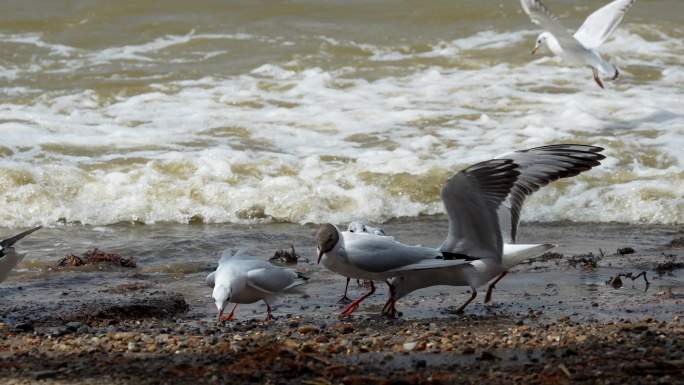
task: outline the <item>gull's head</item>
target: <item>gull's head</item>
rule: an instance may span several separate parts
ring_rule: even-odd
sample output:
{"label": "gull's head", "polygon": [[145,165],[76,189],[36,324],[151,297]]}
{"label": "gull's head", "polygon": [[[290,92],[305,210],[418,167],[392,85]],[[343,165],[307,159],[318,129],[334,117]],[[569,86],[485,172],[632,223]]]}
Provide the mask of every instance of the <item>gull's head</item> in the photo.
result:
{"label": "gull's head", "polygon": [[330,251],[336,246],[340,239],[339,233],[337,229],[334,225],[330,224],[322,224],[317,233],[317,246],[318,258],[317,263],[320,263],[322,256],[326,253]]}
{"label": "gull's head", "polygon": [[355,221],[348,224],[348,232],[357,233],[362,233],[367,231],[366,227],[363,223]]}
{"label": "gull's head", "polygon": [[222,284],[215,284],[212,295],[215,301],[216,306],[218,310],[218,314],[219,320],[222,315],[225,309],[226,305],[230,302],[232,291],[230,286],[226,286]]}
{"label": "gull's head", "polygon": [[415,276],[409,275],[407,276],[399,276],[395,277],[390,280],[390,284],[393,289],[393,298],[395,301],[400,299],[412,292],[419,289],[426,287],[425,281]]}
{"label": "gull's head", "polygon": [[535,44],[535,46],[531,52],[531,54],[535,54],[542,46],[544,43],[548,46],[550,39],[553,39],[553,35],[551,33],[547,32],[542,32],[537,38]]}

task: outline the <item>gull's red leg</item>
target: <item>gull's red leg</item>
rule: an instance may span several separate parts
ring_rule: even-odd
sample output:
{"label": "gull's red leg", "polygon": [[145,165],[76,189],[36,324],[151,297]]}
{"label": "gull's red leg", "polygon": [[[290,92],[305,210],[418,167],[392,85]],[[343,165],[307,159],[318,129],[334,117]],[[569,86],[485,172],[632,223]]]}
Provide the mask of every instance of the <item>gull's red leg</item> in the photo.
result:
{"label": "gull's red leg", "polygon": [[389,318],[396,318],[397,314],[395,306],[396,302],[394,291],[394,287],[388,282],[390,281],[385,281],[389,288],[389,296],[388,300],[384,306],[381,313]]}
{"label": "gull's red leg", "polygon": [[344,294],[340,300],[338,300],[338,303],[345,304],[351,302],[351,299],[347,296],[348,288],[351,278],[347,278],[346,280],[346,284]]}
{"label": "gull's red leg", "polygon": [[221,316],[219,319],[221,320],[219,321],[231,321],[235,319],[235,318],[234,314],[236,309],[238,306],[238,304],[236,303],[233,308],[229,315],[225,316]]}
{"label": "gull's red leg", "polygon": [[358,308],[360,303],[375,292],[375,288],[374,284],[371,280],[371,287],[370,291],[351,303],[348,307],[343,310],[340,314],[341,317],[350,315]]}
{"label": "gull's red leg", "polygon": [[462,305],[454,312],[457,314],[462,314],[464,309],[468,304],[474,300],[477,294],[477,292],[475,288],[471,288],[472,292],[471,297]]}
{"label": "gull's red leg", "polygon": [[486,303],[490,302],[492,296],[492,292],[495,287],[495,286],[503,277],[507,275],[508,271],[505,271],[499,275],[489,286],[487,290],[485,300],[484,302]]}
{"label": "gull's red leg", "polygon": [[605,89],[604,85],[602,81],[599,76],[598,71],[596,68],[592,68],[593,72],[593,76],[596,83],[603,89]]}
{"label": "gull's red leg", "polygon": [[265,320],[267,322],[272,320],[273,319],[272,314],[272,309],[269,303],[266,303],[267,307],[267,316]]}

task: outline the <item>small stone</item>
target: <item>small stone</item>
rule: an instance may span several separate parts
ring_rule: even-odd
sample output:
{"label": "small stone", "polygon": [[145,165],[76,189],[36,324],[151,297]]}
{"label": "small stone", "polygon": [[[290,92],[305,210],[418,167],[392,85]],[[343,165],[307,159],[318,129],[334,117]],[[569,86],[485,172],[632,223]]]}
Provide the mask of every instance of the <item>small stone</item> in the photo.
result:
{"label": "small stone", "polygon": [[403,344],[403,350],[406,351],[411,351],[415,349],[417,345],[417,343],[415,342],[407,342]]}
{"label": "small stone", "polygon": [[312,325],[304,325],[298,328],[298,332],[301,334],[317,333],[320,331],[319,330],[316,326]]}

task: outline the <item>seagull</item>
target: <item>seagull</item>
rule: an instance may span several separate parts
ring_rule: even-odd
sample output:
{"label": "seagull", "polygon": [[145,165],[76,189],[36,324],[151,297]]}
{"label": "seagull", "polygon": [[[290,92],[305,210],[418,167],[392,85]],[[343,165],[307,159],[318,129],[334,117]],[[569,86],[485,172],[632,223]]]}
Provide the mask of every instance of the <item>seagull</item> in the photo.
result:
{"label": "seagull", "polygon": [[7,239],[0,241],[0,282],[3,282],[8,276],[11,270],[23,259],[23,255],[18,255],[13,246],[17,242],[28,235],[40,229],[43,226],[38,226]]}
{"label": "seagull", "polygon": [[[308,278],[292,269],[276,266],[264,261],[245,255],[240,251],[234,255],[224,251],[216,271],[209,274],[206,278],[207,285],[213,288],[213,296],[218,312],[218,321],[229,321],[235,319],[235,312],[238,304],[248,304],[263,300],[267,306],[267,321],[272,320],[272,311],[271,304],[276,297],[285,294],[298,292],[298,286],[303,285]],[[229,315],[224,317],[223,313],[228,303],[235,303]]]}
{"label": "seagull", "polygon": [[340,232],[338,228],[331,224],[322,224],[317,234],[318,263],[322,263],[328,269],[346,277],[371,281],[370,291],[351,303],[339,316],[350,316],[358,307],[360,303],[375,292],[374,281],[384,281],[389,285],[388,279],[407,272],[461,265],[473,258],[500,258],[502,245],[496,211],[510,193],[518,177],[517,165],[510,159],[494,159],[473,165],[457,173],[450,178],[444,190],[449,194],[444,202],[448,212],[458,212],[459,216],[450,216],[450,231],[444,246],[440,248],[407,245],[396,241],[394,237],[352,232]]}
{"label": "seagull", "polygon": [[[471,297],[455,311],[462,314],[464,308],[475,299],[478,287],[497,277],[488,287],[484,303],[490,302],[494,287],[507,273],[510,268],[525,260],[536,257],[556,246],[549,244],[515,244],[522,206],[528,196],[555,180],[574,176],[598,166],[605,156],[599,153],[604,149],[596,146],[573,144],[559,144],[539,147],[503,154],[500,158],[513,160],[518,167],[519,176],[503,202],[496,212],[481,212],[479,216],[489,216],[488,220],[498,223],[500,230],[495,243],[504,242],[501,257],[482,257],[454,267],[448,267],[426,271],[408,271],[392,279],[388,284],[390,288],[390,297],[383,309],[383,314],[392,317],[396,316],[395,304],[397,300],[416,290],[434,285],[471,286]],[[468,234],[465,230],[474,229],[473,233],[481,232],[478,225],[454,204],[455,197],[453,190],[462,192],[459,199],[470,200],[477,191],[460,191],[452,180],[442,189],[442,198],[447,209],[450,226],[449,236],[439,250],[463,253],[475,257],[480,255],[471,248],[463,249],[461,245],[472,245],[473,234]],[[461,229],[456,228],[452,223],[460,223]]]}
{"label": "seagull", "polygon": [[575,65],[588,66],[592,68],[594,79],[600,88],[605,88],[599,74],[600,73],[615,81],[619,76],[619,70],[612,64],[602,59],[597,50],[607,39],[617,27],[626,13],[636,0],[616,0],[601,8],[590,15],[572,36],[567,30],[545,6],[541,0],[521,0],[521,6],[533,22],[546,30],[538,36],[532,55],[545,43],[553,54],[562,58],[570,64]]}
{"label": "seagull", "polygon": [[[354,221],[349,223],[347,231],[351,233],[366,233],[375,235],[380,236],[384,236],[386,235],[383,229],[378,227],[373,227],[357,221]],[[347,296],[349,283],[351,278],[347,277],[346,280],[345,290],[343,295],[338,301],[338,303],[345,304],[352,302],[352,300]]]}
{"label": "seagull", "polygon": [[382,228],[377,227],[373,227],[357,221],[350,222],[347,232],[355,232],[359,233],[360,232],[367,233],[379,236],[385,236],[386,234]]}

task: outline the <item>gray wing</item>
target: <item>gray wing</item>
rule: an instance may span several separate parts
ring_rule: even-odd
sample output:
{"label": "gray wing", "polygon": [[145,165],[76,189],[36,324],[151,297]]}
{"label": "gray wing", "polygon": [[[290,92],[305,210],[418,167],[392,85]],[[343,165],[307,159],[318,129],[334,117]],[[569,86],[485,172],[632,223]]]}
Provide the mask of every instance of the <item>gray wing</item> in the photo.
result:
{"label": "gray wing", "polygon": [[600,154],[603,148],[596,146],[573,144],[559,144],[533,148],[502,155],[500,158],[513,160],[519,166],[518,170],[520,174],[504,203],[498,209],[499,220],[505,242],[515,243],[521,210],[524,202],[527,197],[544,186],[558,179],[575,176],[596,166],[600,165],[600,160],[605,159],[604,155]]}
{"label": "gray wing", "polygon": [[411,246],[400,243],[394,240],[393,237],[379,236],[368,234],[358,234],[345,232],[343,233],[345,249],[344,254],[348,263],[362,270],[375,273],[381,273],[417,263],[425,259],[430,259],[441,257],[442,253],[437,249],[419,246]]}
{"label": "gray wing", "polygon": [[276,266],[270,266],[249,270],[247,273],[247,281],[248,285],[256,289],[272,294],[276,294],[285,290],[293,284],[297,278],[297,274],[291,269],[280,268]]}
{"label": "gray wing", "polygon": [[449,232],[447,237],[440,247],[442,251],[464,254],[476,258],[494,258],[500,261],[502,254],[503,243],[497,215],[497,209],[506,198],[513,187],[518,175],[517,166],[511,159],[494,159],[473,165],[451,177],[442,189],[441,196],[449,218]]}
{"label": "gray wing", "polygon": [[577,51],[582,51],[585,49],[580,42],[572,36],[564,26],[558,21],[557,17],[550,12],[542,2],[541,0],[521,0],[521,5],[523,9],[528,15],[532,22],[538,25],[547,31],[553,34],[563,47],[564,50]]}
{"label": "gray wing", "polygon": [[591,49],[595,49],[601,46],[617,27],[633,4],[636,0],[615,0],[591,14],[573,36],[586,47]]}

